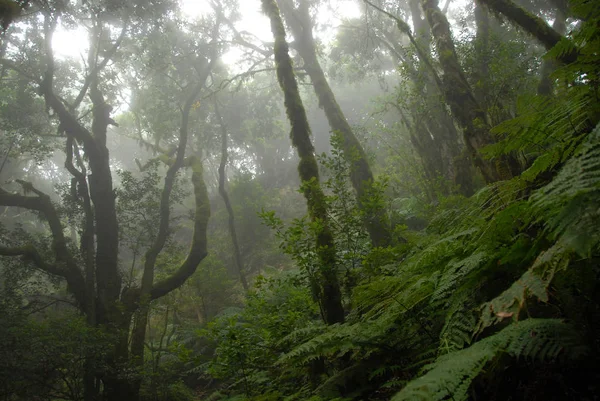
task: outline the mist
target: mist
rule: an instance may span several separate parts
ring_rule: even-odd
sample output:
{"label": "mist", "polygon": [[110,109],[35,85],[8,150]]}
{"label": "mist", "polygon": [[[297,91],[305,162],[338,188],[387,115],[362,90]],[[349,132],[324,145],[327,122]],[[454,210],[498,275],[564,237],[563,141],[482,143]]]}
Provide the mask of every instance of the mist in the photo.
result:
{"label": "mist", "polygon": [[80,401],[309,400],[593,400],[598,395],[600,302],[598,259],[600,255],[600,104],[599,87],[600,5],[588,0],[402,0],[394,2],[382,0],[0,0],[0,400]]}

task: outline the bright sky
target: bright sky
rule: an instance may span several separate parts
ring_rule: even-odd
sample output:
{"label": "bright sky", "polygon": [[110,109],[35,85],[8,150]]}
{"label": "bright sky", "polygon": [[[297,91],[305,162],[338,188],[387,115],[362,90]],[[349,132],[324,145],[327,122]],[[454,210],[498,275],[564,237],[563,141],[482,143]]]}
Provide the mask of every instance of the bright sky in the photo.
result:
{"label": "bright sky", "polygon": [[[262,41],[273,41],[270,29],[270,24],[266,16],[261,12],[261,0],[238,0],[242,19],[235,25],[239,31],[246,31],[256,36]],[[80,59],[82,54],[86,54],[87,48],[87,32],[83,27],[76,30],[68,30],[60,29],[55,33],[53,43],[55,51],[58,56],[69,57]],[[319,15],[319,23],[329,22],[334,27],[338,25],[341,19],[358,17],[361,13],[358,3],[352,0],[331,0]],[[208,0],[180,0],[183,13],[191,19],[197,18],[210,9]],[[235,63],[239,57],[240,51],[233,50],[224,56],[225,62]],[[333,33],[333,29],[323,32],[327,37]]]}

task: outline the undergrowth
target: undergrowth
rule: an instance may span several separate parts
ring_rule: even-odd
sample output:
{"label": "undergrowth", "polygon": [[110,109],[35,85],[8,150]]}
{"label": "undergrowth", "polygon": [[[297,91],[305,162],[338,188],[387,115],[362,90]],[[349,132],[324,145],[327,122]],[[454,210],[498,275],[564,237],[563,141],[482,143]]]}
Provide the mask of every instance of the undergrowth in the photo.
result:
{"label": "undergrowth", "polygon": [[[484,187],[469,199],[457,196],[441,199],[424,230],[404,233],[409,241],[389,250],[371,249],[360,235],[343,236],[338,246],[339,273],[347,279],[345,306],[348,312],[344,324],[323,325],[310,287],[315,261],[310,228],[302,218],[287,227],[271,213],[263,216],[278,231],[283,249],[297,262],[298,270],[276,278],[262,278],[242,311],[218,318],[208,329],[216,348],[211,360],[199,370],[221,380],[220,389],[210,400],[362,400],[366,399],[429,400],[506,399],[557,399],[593,399],[599,377],[597,331],[600,316],[598,280],[600,209],[600,117],[598,52],[600,12],[594,2],[577,1],[573,11],[587,18],[569,42],[561,42],[548,56],[556,56],[577,46],[580,58],[556,71],[557,97],[531,97],[520,99],[518,116],[495,127],[493,132],[503,139],[486,150],[490,159],[508,153],[519,155],[528,165],[521,176]],[[323,165],[331,171],[329,204],[340,233],[356,233],[358,223],[356,205],[339,201],[352,198],[343,192],[343,166],[325,158]]]}

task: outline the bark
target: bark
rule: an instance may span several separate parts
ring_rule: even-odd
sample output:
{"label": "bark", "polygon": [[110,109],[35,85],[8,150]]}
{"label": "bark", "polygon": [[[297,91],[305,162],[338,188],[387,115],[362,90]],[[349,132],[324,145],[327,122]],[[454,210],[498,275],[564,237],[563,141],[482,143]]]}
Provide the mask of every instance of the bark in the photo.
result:
{"label": "bark", "polygon": [[[90,324],[103,327],[118,338],[114,348],[105,362],[108,366],[108,371],[94,372],[94,360],[86,361],[84,400],[98,399],[100,379],[103,384],[102,398],[111,401],[126,399],[135,401],[139,395],[139,383],[119,375],[122,368],[130,368],[131,356],[143,361],[143,343],[145,331],[135,327],[130,339],[131,318],[136,311],[145,312],[143,298],[148,302],[161,297],[180,287],[195,270],[207,253],[207,226],[210,213],[207,190],[203,180],[202,163],[195,157],[184,159],[189,111],[196,97],[191,95],[184,110],[177,157],[166,178],[161,207],[167,214],[163,214],[156,242],[147,255],[147,267],[153,264],[164,243],[163,237],[168,231],[168,201],[175,175],[181,167],[191,167],[196,208],[192,243],[186,259],[173,274],[155,284],[152,269],[145,269],[142,286],[121,292],[121,278],[118,266],[119,231],[108,150],[106,145],[108,126],[115,124],[110,115],[112,107],[106,103],[99,87],[99,74],[116,51],[126,31],[124,27],[119,38],[102,61],[97,61],[97,52],[91,47],[88,57],[90,72],[73,104],[69,105],[54,92],[54,59],[51,45],[56,19],[46,13],[44,22],[46,69],[42,80],[26,77],[39,84],[39,92],[48,107],[52,109],[59,122],[59,131],[66,136],[66,157],[65,166],[72,176],[72,196],[83,206],[84,218],[80,247],[82,267],[68,249],[59,215],[49,197],[26,182],[21,182],[26,195],[12,194],[0,187],[0,206],[17,207],[40,212],[48,223],[52,237],[52,249],[55,261],[51,262],[29,245],[11,248],[0,244],[0,255],[22,257],[44,272],[64,278],[71,293]],[[87,94],[92,102],[92,122],[90,130],[79,120],[76,109]],[[93,21],[92,37],[102,31],[99,21]],[[215,56],[208,65],[212,66],[217,61]],[[128,353],[131,338],[132,354]],[[200,84],[194,94],[200,92]],[[208,67],[204,81],[210,71]]]}
{"label": "bark", "polygon": [[490,35],[489,16],[486,10],[478,3],[476,3],[474,12],[477,30],[475,40],[475,48],[477,59],[477,63],[473,79],[475,83],[474,94],[476,99],[482,107],[486,108],[486,95],[488,92],[488,87],[487,82],[489,74],[488,51],[489,53],[489,39]]}
{"label": "bark", "polygon": [[[463,195],[470,196],[473,192],[473,179],[469,162],[463,154],[459,136],[453,121],[449,115],[444,104],[439,101],[438,94],[443,91],[444,86],[438,72],[429,59],[431,31],[427,22],[421,16],[421,11],[418,0],[411,0],[409,4],[411,10],[412,22],[419,36],[415,39],[409,27],[403,20],[381,8],[368,0],[364,2],[395,21],[398,29],[408,36],[417,53],[420,62],[418,66],[413,65],[411,59],[406,57],[399,60],[406,65],[417,92],[423,93],[423,104],[411,104],[412,122],[399,110],[408,128],[411,132],[410,139],[422,161],[426,176],[432,182],[437,181],[440,176],[453,183]],[[398,53],[397,46],[387,33],[386,40],[393,42],[394,53]],[[436,197],[433,191],[429,191],[429,196],[433,201]],[[445,188],[445,194],[451,191]]]}
{"label": "bark", "polygon": [[[523,29],[534,37],[548,50],[552,48],[562,40],[565,39],[564,36],[548,25],[545,20],[527,11],[510,0],[476,0],[486,6],[492,11],[505,17],[510,21]],[[567,64],[576,60],[577,56],[577,49],[559,55],[558,60],[563,63]]]}
{"label": "bark", "polygon": [[237,268],[241,283],[245,291],[248,292],[249,288],[245,273],[235,225],[235,217],[233,208],[230,201],[229,195],[225,187],[226,179],[226,173],[225,171],[228,158],[228,135],[226,127],[219,109],[216,99],[214,102],[215,113],[216,113],[221,131],[221,158],[218,170],[219,176],[218,183],[218,189],[226,208],[228,215],[228,227],[232,242],[236,267]]}
{"label": "bark", "polygon": [[324,193],[320,187],[318,167],[312,143],[310,139],[311,131],[300,95],[290,56],[285,30],[277,4],[274,0],[262,0],[263,11],[269,17],[275,41],[274,50],[278,82],[284,94],[286,112],[291,126],[291,140],[298,153],[300,159],[298,170],[302,183],[302,190],[307,202],[308,210],[311,220],[319,225],[316,241],[316,247],[320,262],[320,273],[322,277],[320,300],[324,313],[324,319],[327,324],[340,323],[344,321],[344,312],[341,299],[341,292],[337,275],[336,254],[333,235],[329,226]]}
{"label": "bark", "polygon": [[510,178],[509,162],[504,158],[494,161],[484,160],[480,152],[482,148],[495,142],[490,133],[486,115],[480,104],[478,103],[459,63],[452,38],[448,20],[438,7],[437,0],[422,0],[422,6],[432,31],[432,35],[435,41],[440,63],[444,73],[443,80],[443,93],[446,101],[450,107],[453,115],[463,131],[464,142],[475,166],[479,169],[487,183]]}
{"label": "bark", "polygon": [[30,261],[38,268],[46,273],[64,278],[79,307],[86,312],[87,301],[85,280],[75,260],[69,251],[60,218],[49,196],[34,188],[32,184],[18,180],[25,192],[31,192],[36,196],[29,196],[10,193],[0,187],[0,206],[16,207],[40,212],[48,224],[52,235],[52,249],[56,263],[48,263],[44,258],[33,246],[29,245],[16,248],[0,247],[0,255],[9,256],[21,256]]}
{"label": "bark", "polygon": [[[150,304],[153,299],[151,294],[154,289],[154,271],[157,259],[166,244],[170,231],[170,198],[177,175],[186,162],[184,158],[189,136],[189,122],[191,110],[217,60],[216,52],[214,50],[210,62],[206,62],[201,74],[199,81],[188,96],[183,107],[179,132],[179,139],[175,157],[172,161],[167,171],[163,188],[161,195],[159,228],[152,246],[145,252],[144,267],[138,301],[138,309],[136,313],[131,342],[131,357],[134,364],[139,367],[143,364],[146,330],[150,309]],[[141,383],[141,379],[135,379],[133,383],[135,394],[138,394]],[[190,274],[191,275],[205,255],[198,260]],[[196,202],[203,203],[204,198],[196,198]],[[198,169],[201,176],[201,164],[194,167]],[[188,161],[188,163],[200,163],[196,161]],[[206,249],[206,243],[203,248]]]}
{"label": "bark", "polygon": [[40,91],[48,107],[52,108],[58,116],[60,123],[59,129],[65,133],[67,137],[71,137],[83,144],[84,152],[88,159],[90,168],[88,180],[90,198],[93,204],[95,222],[96,246],[97,250],[95,259],[97,298],[97,318],[100,324],[106,323],[112,318],[107,315],[121,313],[115,308],[120,294],[121,280],[118,268],[118,226],[108,151],[106,144],[107,127],[113,121],[110,117],[111,107],[106,103],[98,87],[98,80],[97,73],[90,77],[90,97],[92,101],[92,108],[93,120],[91,132],[84,127],[55,94],[53,88],[54,60],[52,48],[52,38],[56,23],[51,21],[51,17],[47,16],[44,24],[45,38],[46,64],[47,68],[40,86]]}
{"label": "bark", "polygon": [[319,100],[319,105],[324,111],[332,131],[341,135],[343,152],[346,159],[350,164],[350,179],[357,196],[357,204],[364,212],[363,222],[369,234],[373,246],[382,247],[391,245],[391,235],[389,222],[385,210],[366,210],[364,204],[372,192],[374,179],[365,151],[355,135],[335,97],[318,60],[315,43],[312,31],[312,22],[309,14],[307,1],[302,0],[296,9],[289,0],[278,0],[282,13],[294,36],[296,49],[304,61],[304,68],[311,79],[314,90]]}

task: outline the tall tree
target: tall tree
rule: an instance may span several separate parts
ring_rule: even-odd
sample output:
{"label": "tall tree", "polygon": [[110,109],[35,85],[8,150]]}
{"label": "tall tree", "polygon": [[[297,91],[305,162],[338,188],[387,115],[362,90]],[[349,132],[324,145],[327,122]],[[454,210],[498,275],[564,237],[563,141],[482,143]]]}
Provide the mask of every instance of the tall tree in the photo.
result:
{"label": "tall tree", "polygon": [[[410,13],[415,35],[406,22],[398,16],[391,13],[369,0],[363,0],[366,4],[394,20],[399,31],[408,37],[416,52],[418,62],[409,56],[397,57],[397,61],[403,64],[408,77],[412,82],[414,87],[413,92],[417,94],[414,101],[409,105],[409,115],[396,104],[393,105],[400,111],[403,122],[409,130],[411,142],[421,157],[426,175],[431,182],[437,181],[439,177],[443,177],[456,186],[461,193],[468,196],[473,193],[473,179],[469,161],[464,154],[459,134],[453,121],[440,97],[443,85],[437,70],[433,65],[430,58],[431,29],[423,17],[418,0],[409,0]],[[405,53],[384,27],[382,34],[388,48],[393,48],[396,55]],[[433,193],[430,198],[436,198]]]}
{"label": "tall tree", "polygon": [[501,157],[494,161],[485,160],[480,152],[482,148],[495,142],[491,134],[485,111],[478,102],[459,62],[456,52],[448,20],[439,8],[437,0],[422,0],[421,4],[431,28],[443,74],[442,82],[444,97],[450,108],[454,117],[463,131],[464,141],[474,163],[488,183],[511,177],[519,168],[511,157]]}
{"label": "tall tree", "polygon": [[316,247],[320,262],[321,288],[320,299],[324,314],[324,319],[327,324],[340,323],[344,321],[344,313],[338,276],[335,245],[333,235],[329,225],[325,197],[320,185],[318,165],[314,153],[314,149],[310,138],[311,131],[303,104],[300,95],[286,38],[286,34],[277,3],[273,0],[262,0],[263,11],[269,17],[275,41],[274,50],[277,75],[280,86],[284,94],[286,111],[291,127],[291,140],[300,158],[298,169],[299,175],[302,181],[302,190],[307,202],[309,215],[316,226]]}
{"label": "tall tree", "polygon": [[[353,131],[336,99],[318,59],[315,40],[313,33],[314,24],[309,11],[309,2],[305,0],[299,1],[297,8],[291,0],[279,0],[278,3],[281,9],[282,14],[294,37],[294,46],[304,61],[304,69],[310,77],[315,92],[319,100],[319,104],[325,113],[332,131],[340,134],[343,140],[342,145],[345,156],[351,165],[350,178],[356,193],[359,206],[364,209],[365,203],[373,190],[374,178],[366,153]],[[386,246],[391,244],[391,235],[389,223],[384,210],[365,210],[364,217],[364,224],[374,246]]]}
{"label": "tall tree", "polygon": [[[111,115],[113,108],[106,100],[106,89],[110,74],[105,72],[117,54],[123,40],[132,27],[132,16],[145,11],[139,7],[123,7],[115,9],[109,4],[104,7],[83,6],[84,15],[91,23],[87,70],[78,93],[71,98],[66,88],[56,83],[57,65],[52,46],[53,35],[62,15],[71,11],[58,5],[42,5],[38,10],[43,19],[42,50],[38,56],[43,60],[42,78],[37,78],[35,70],[27,74],[28,65],[19,66],[14,60],[3,60],[3,64],[8,65],[37,85],[46,105],[58,121],[58,133],[64,136],[66,157],[65,166],[72,177],[72,201],[79,205],[83,213],[79,252],[75,251],[64,234],[65,229],[59,211],[49,196],[27,182],[21,181],[23,195],[0,188],[0,205],[38,211],[48,223],[52,240],[52,258],[28,242],[16,247],[0,246],[0,255],[22,257],[42,271],[65,279],[68,289],[91,325],[103,327],[118,338],[113,351],[105,362],[109,367],[107,371],[89,370],[84,382],[86,400],[96,399],[102,387],[102,398],[110,401],[125,399],[136,400],[139,395],[139,379],[128,380],[119,371],[133,361],[137,366],[143,359],[148,304],[178,288],[192,275],[207,253],[206,231],[210,212],[200,159],[193,155],[186,158],[190,112],[219,53],[215,50],[204,59],[204,78],[200,77],[196,84],[186,89],[186,100],[181,112],[181,120],[175,155],[169,166],[162,191],[159,211],[160,221],[152,246],[147,250],[141,284],[124,288],[119,264],[120,230],[117,214],[118,205],[107,143],[108,127],[116,124]],[[193,237],[185,259],[172,273],[159,280],[154,278],[157,257],[163,250],[171,229],[169,216],[170,198],[175,178],[184,167],[190,167],[195,204]],[[91,116],[85,119],[84,108],[86,95],[91,101]],[[120,33],[111,40],[110,32],[120,26]],[[136,323],[132,332],[130,327],[133,315]],[[37,24],[35,14],[32,24]]]}

